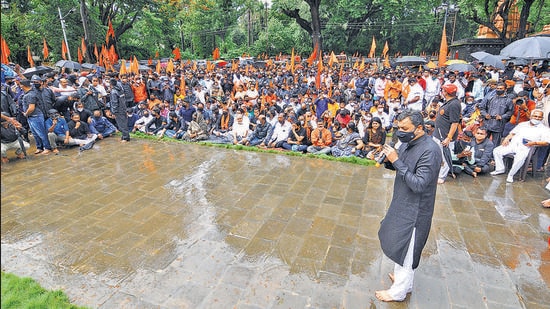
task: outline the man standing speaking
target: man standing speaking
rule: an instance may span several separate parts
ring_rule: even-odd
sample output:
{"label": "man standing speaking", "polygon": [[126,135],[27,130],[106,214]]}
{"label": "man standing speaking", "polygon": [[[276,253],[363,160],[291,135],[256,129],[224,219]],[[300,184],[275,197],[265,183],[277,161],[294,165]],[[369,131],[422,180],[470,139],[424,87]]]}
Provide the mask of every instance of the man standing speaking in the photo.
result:
{"label": "man standing speaking", "polygon": [[398,117],[398,130],[396,134],[402,144],[397,151],[388,145],[384,145],[383,152],[386,156],[385,167],[396,171],[393,197],[389,208],[378,233],[382,249],[385,255],[395,262],[394,273],[389,275],[393,283],[389,290],[376,291],[376,297],[383,301],[403,301],[408,293],[412,291],[414,275],[414,270],[418,267],[421,254],[429,235],[434,208],[438,176],[442,160],[442,155],[439,146],[425,133],[423,118],[420,112],[411,110],[404,110]]}

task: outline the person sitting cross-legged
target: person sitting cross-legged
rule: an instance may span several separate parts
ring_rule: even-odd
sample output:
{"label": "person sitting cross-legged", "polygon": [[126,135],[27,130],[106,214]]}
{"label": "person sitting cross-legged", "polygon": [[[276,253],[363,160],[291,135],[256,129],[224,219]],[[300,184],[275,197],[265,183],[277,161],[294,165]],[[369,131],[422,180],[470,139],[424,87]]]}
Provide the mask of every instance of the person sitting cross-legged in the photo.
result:
{"label": "person sitting cross-legged", "polygon": [[71,119],[68,123],[68,133],[65,137],[64,143],[69,145],[76,144],[80,145],[82,150],[90,149],[97,138],[97,135],[91,132],[88,125],[84,122],[80,120],[80,115],[77,113],[73,113]]}
{"label": "person sitting cross-legged", "polygon": [[475,130],[474,138],[471,142],[470,147],[472,154],[475,163],[471,164],[468,162],[463,163],[465,173],[474,177],[475,178],[480,174],[484,174],[490,172],[493,167],[491,163],[493,155],[494,146],[492,142],[487,136],[487,129],[484,127],[480,127]]}
{"label": "person sitting cross-legged", "polygon": [[322,120],[317,122],[317,128],[311,132],[311,141],[312,145],[307,148],[307,153],[320,154],[329,154],[331,151],[332,135],[330,131],[326,128],[324,123]]}
{"label": "person sitting cross-legged", "polygon": [[109,121],[101,115],[101,111],[98,109],[93,111],[93,115],[90,119],[89,128],[92,133],[97,135],[97,138],[101,140],[102,139],[110,136],[117,131],[116,127]]}

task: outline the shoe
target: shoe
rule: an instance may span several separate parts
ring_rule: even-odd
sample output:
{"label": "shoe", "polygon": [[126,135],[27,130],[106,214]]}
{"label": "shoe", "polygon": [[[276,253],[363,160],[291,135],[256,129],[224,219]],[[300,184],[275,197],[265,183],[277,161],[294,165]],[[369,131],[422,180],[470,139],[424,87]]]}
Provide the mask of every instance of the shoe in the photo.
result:
{"label": "shoe", "polygon": [[502,170],[499,171],[496,170],[490,173],[490,175],[494,176],[504,174],[505,172],[506,171]]}
{"label": "shoe", "polygon": [[514,181],[513,176],[508,176],[506,180],[507,183],[513,183]]}
{"label": "shoe", "polygon": [[43,150],[38,149],[33,153],[36,155],[37,155],[43,152]]}

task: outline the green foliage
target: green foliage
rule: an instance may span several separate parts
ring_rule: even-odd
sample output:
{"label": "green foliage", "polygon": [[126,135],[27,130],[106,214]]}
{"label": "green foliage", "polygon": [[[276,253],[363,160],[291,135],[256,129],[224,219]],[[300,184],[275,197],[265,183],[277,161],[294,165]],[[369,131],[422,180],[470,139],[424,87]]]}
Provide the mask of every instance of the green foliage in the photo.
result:
{"label": "green foliage", "polygon": [[52,291],[48,291],[43,288],[31,278],[20,278],[12,274],[1,272],[1,307],[6,309],[11,308],[68,308],[72,309],[83,308],[70,304],[68,297],[61,290]]}

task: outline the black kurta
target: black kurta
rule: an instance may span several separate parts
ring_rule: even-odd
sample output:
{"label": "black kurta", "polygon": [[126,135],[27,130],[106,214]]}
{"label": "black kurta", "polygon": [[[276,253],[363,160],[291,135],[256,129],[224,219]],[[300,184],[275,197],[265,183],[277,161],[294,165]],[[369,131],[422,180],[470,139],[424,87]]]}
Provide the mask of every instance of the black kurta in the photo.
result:
{"label": "black kurta", "polygon": [[385,166],[397,171],[394,183],[394,194],[389,208],[385,217],[382,221],[378,234],[383,252],[392,260],[399,265],[403,265],[414,227],[416,228],[413,261],[413,269],[418,267],[422,250],[427,240],[431,226],[436,194],[438,176],[442,160],[440,147],[427,134],[407,144],[402,144],[398,151],[398,159],[393,164],[389,163]]}

